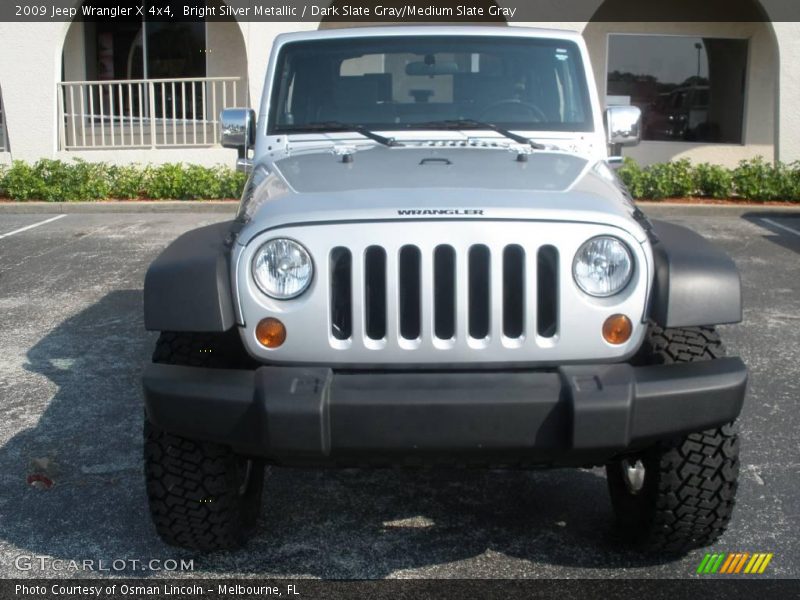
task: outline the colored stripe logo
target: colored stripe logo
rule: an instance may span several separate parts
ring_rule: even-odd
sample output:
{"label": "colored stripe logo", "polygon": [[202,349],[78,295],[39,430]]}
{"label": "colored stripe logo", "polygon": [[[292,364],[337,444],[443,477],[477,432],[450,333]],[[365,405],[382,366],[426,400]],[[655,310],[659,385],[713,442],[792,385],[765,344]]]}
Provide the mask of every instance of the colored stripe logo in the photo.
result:
{"label": "colored stripe logo", "polygon": [[775,554],[771,553],[752,553],[744,552],[742,553],[724,553],[706,554],[699,565],[696,571],[697,574],[763,574]]}

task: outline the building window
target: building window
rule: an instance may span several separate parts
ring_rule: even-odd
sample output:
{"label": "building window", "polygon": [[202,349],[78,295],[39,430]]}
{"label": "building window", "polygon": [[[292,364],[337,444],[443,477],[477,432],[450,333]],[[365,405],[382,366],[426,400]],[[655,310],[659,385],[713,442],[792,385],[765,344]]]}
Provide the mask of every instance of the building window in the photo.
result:
{"label": "building window", "polygon": [[206,76],[206,32],[205,23],[120,22],[109,21],[86,25],[86,30],[89,35],[87,46],[87,71],[91,79],[100,80],[182,78],[201,78]]}
{"label": "building window", "polygon": [[742,143],[748,41],[743,39],[706,38],[686,36],[613,34],[609,36],[608,51],[607,104],[634,104],[643,110],[643,139],[657,141],[675,141],[736,144]]}
{"label": "building window", "polygon": [[[152,101],[156,114],[169,118],[177,117],[194,119],[206,114],[203,95],[205,83],[200,80],[206,77],[206,23],[179,23],[102,21],[97,23],[86,22],[86,70],[89,81],[111,82],[123,80],[170,80],[192,78],[195,82],[173,85],[160,85]],[[104,113],[138,117],[149,108],[145,87],[121,85],[121,87],[97,86],[92,90],[92,102],[103,109]]]}

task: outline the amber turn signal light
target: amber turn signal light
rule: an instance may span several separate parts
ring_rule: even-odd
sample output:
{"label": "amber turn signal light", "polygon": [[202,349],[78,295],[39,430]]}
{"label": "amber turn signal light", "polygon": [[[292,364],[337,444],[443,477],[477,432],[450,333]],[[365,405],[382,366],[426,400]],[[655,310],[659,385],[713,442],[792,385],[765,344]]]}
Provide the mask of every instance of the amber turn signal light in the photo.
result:
{"label": "amber turn signal light", "polygon": [[284,325],[280,320],[271,317],[263,319],[259,322],[256,328],[256,338],[264,347],[272,349],[280,347],[286,341],[286,329]]}
{"label": "amber turn signal light", "polygon": [[627,316],[620,314],[616,314],[609,317],[604,323],[602,330],[603,337],[608,343],[616,345],[622,344],[626,342],[630,339],[632,332],[632,324],[630,320]]}

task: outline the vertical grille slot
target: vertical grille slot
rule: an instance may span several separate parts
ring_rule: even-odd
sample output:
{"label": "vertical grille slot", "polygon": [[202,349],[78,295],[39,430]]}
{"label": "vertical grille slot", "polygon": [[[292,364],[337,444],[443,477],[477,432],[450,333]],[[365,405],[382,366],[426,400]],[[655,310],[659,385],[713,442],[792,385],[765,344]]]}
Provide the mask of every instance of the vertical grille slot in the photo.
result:
{"label": "vertical grille slot", "polygon": [[434,333],[437,338],[447,340],[451,339],[455,336],[456,320],[456,255],[453,247],[441,244],[434,249]]}
{"label": "vertical grille slot", "polygon": [[421,332],[421,252],[416,246],[402,246],[399,255],[399,319],[400,335],[405,339],[412,340],[419,339]]}
{"label": "vertical grille slot", "polygon": [[468,258],[468,270],[469,274],[468,289],[468,329],[470,337],[477,339],[483,339],[488,336],[490,323],[490,252],[488,247],[483,245],[475,245],[470,248]]}
{"label": "vertical grille slot", "polygon": [[519,245],[509,245],[504,249],[503,262],[503,332],[506,337],[514,339],[520,338],[524,331],[524,307],[525,257],[524,250]]}
{"label": "vertical grille slot", "polygon": [[387,291],[386,278],[386,251],[380,246],[371,246],[366,249],[364,257],[365,303],[365,328],[367,337],[374,340],[380,340],[386,336],[387,320],[387,300],[386,295]]}
{"label": "vertical grille slot", "polygon": [[538,274],[537,289],[537,331],[540,337],[553,338],[558,332],[558,266],[559,260],[557,248],[548,245],[540,248],[537,257]]}
{"label": "vertical grille slot", "polygon": [[352,256],[349,249],[342,247],[335,247],[330,254],[330,287],[331,333],[336,340],[348,340],[352,335],[353,316],[352,311]]}

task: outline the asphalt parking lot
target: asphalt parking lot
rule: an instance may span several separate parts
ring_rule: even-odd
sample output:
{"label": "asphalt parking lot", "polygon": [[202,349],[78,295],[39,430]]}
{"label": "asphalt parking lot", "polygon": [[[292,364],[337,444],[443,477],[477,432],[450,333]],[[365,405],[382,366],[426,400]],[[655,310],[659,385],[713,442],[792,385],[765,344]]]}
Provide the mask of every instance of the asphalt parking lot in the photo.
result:
{"label": "asphalt parking lot", "polygon": [[[643,558],[616,545],[604,475],[601,470],[564,470],[533,472],[451,471],[273,470],[265,489],[265,505],[259,535],[242,551],[201,556],[162,545],[152,529],[147,511],[141,464],[142,402],[138,378],[156,339],[142,327],[142,281],[147,265],[167,243],[186,230],[226,218],[226,214],[69,214],[33,228],[23,229],[59,215],[0,213],[0,528],[0,577],[91,576],[90,572],[58,571],[49,561],[27,560],[18,557],[105,561],[194,558],[194,571],[171,573],[125,569],[120,576],[236,576],[353,578],[470,577],[493,578],[528,577],[692,577],[705,551],[697,551],[682,559]],[[688,225],[722,246],[736,259],[744,282],[745,322],[740,326],[722,328],[730,353],[741,354],[752,370],[749,394],[741,420],[742,462],[738,503],[729,532],[710,550],[724,552],[772,552],[775,556],[764,577],[800,578],[800,409],[800,212],[751,212],[718,208],[647,208],[655,216]],[[55,482],[48,490],[27,484],[29,474],[39,471]]]}

